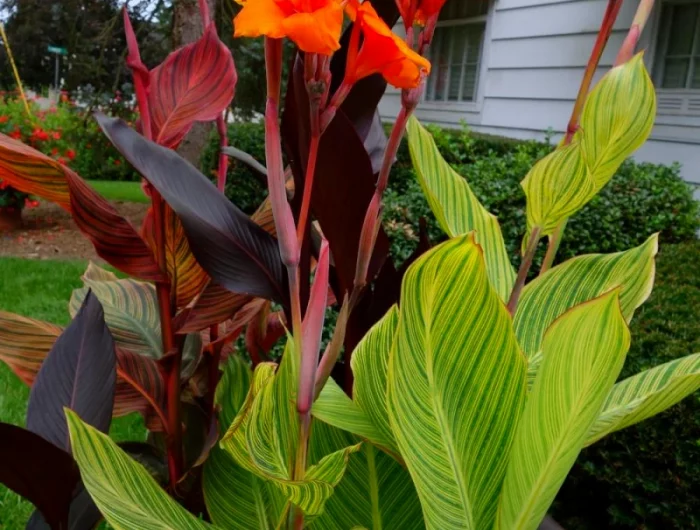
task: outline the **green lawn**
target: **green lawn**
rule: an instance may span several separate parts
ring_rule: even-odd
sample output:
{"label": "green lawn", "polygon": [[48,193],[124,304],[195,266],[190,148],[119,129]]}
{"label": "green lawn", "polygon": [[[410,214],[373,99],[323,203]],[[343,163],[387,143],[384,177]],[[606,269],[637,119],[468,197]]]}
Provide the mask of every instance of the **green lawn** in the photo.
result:
{"label": "green lawn", "polygon": [[140,203],[149,203],[148,197],[143,193],[140,182],[111,181],[89,180],[88,183],[103,196],[109,200]]}
{"label": "green lawn", "polygon": [[[81,285],[80,277],[87,264],[82,262],[28,260],[12,258],[1,258],[0,263],[0,310],[8,311],[60,324],[67,324],[70,318],[67,307],[72,290]],[[11,371],[4,363],[0,362],[0,421],[20,425],[24,425],[29,390]],[[33,509],[31,505],[0,485],[0,528],[4,530],[19,530],[25,527],[26,521]],[[145,431],[141,417],[134,415],[129,417],[116,419],[112,426],[112,436],[119,441],[144,439]]]}

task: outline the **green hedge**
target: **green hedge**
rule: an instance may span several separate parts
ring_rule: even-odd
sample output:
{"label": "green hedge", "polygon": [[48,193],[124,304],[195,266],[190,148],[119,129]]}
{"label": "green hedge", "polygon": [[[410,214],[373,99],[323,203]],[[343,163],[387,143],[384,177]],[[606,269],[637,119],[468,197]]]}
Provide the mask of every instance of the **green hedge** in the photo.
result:
{"label": "green hedge", "polygon": [[[700,205],[693,199],[691,187],[680,178],[680,167],[636,163],[628,160],[600,195],[569,221],[559,253],[559,261],[584,253],[621,251],[642,243],[652,233],[661,232],[661,243],[668,244],[692,239],[700,228]],[[443,155],[469,182],[471,187],[486,207],[499,218],[506,242],[515,262],[519,260],[519,245],[525,229],[525,197],[519,183],[534,163],[553,148],[548,143],[519,141],[505,138],[431,128]],[[386,196],[385,225],[393,243],[393,254],[400,259],[409,256],[417,242],[417,228],[420,217],[427,218],[433,241],[443,237],[415,178],[407,146],[404,141],[399,152]],[[228,176],[227,195],[244,211],[252,213],[265,196],[265,185],[244,163],[232,161]],[[238,124],[230,127],[230,143],[264,162],[264,132],[262,124]],[[216,171],[218,140],[213,137],[202,158],[203,170],[213,177]]]}

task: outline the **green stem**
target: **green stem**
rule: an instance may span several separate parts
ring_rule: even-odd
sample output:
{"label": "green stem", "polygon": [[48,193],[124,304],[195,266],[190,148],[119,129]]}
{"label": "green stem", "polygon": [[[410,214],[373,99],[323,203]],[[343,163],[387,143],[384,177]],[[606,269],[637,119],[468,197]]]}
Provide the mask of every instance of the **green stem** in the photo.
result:
{"label": "green stem", "polygon": [[567,222],[565,219],[555,230],[553,234],[549,237],[549,241],[547,250],[539,275],[540,276],[549,270],[552,266],[559,248]]}

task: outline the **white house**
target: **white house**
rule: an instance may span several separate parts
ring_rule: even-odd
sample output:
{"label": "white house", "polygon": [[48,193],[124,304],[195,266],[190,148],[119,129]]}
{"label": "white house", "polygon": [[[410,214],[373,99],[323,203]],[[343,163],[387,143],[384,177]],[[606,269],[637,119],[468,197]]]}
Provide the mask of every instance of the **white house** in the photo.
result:
{"label": "white house", "polygon": [[[431,54],[433,69],[418,117],[425,121],[449,127],[458,127],[463,120],[475,131],[518,138],[542,138],[548,129],[560,134],[565,130],[587,61],[608,0],[448,0],[437,28]],[[635,155],[636,160],[668,164],[678,160],[683,166],[683,178],[700,185],[700,0],[658,0],[640,43],[640,49],[646,49],[645,58],[658,92],[658,112],[654,129],[649,140]],[[610,68],[631,23],[639,0],[625,0],[597,72],[596,81]],[[382,117],[389,120],[398,113],[400,95],[395,91],[389,91],[379,106]]]}

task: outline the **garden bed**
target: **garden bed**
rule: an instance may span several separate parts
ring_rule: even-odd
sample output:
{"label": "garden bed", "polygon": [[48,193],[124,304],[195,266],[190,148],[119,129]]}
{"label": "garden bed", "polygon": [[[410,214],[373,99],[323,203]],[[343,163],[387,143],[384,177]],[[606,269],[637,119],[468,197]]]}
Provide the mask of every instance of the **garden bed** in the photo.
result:
{"label": "garden bed", "polygon": [[[53,203],[42,203],[35,208],[24,211],[24,223],[21,229],[9,232],[0,233],[0,256],[8,256],[38,259],[77,259],[101,261],[96,254],[90,241],[82,235],[68,213]],[[140,227],[147,210],[149,204],[115,201],[114,205],[117,210],[137,227]]]}

